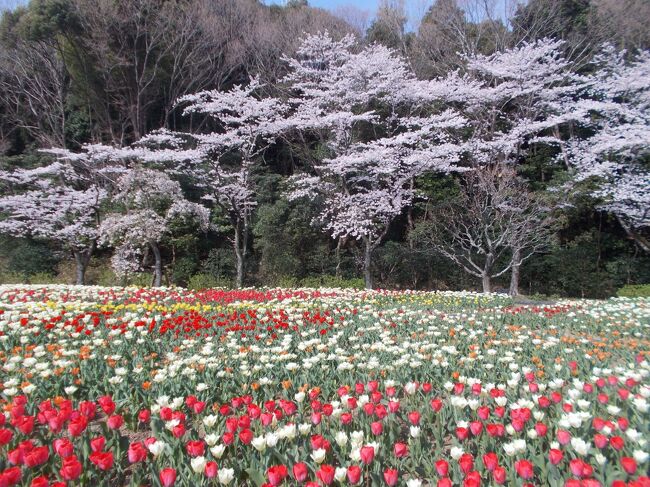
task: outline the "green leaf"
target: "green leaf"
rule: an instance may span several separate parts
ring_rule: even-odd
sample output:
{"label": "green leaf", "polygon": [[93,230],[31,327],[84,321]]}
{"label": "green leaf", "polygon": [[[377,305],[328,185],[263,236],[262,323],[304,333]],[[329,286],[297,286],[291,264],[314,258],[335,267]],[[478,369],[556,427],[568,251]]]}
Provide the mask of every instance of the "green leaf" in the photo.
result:
{"label": "green leaf", "polygon": [[249,468],[244,471],[248,474],[249,479],[250,479],[254,482],[257,487],[261,487],[265,482],[265,476],[259,471],[253,468]]}

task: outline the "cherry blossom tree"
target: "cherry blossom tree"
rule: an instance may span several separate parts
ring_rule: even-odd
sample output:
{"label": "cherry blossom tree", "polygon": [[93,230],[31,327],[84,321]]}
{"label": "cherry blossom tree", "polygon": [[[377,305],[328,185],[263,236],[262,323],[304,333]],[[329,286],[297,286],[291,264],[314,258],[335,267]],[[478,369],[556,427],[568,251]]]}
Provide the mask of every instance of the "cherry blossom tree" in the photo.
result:
{"label": "cherry blossom tree", "polygon": [[403,59],[385,46],[373,45],[360,49],[349,35],[336,42],[326,33],[306,37],[295,58],[286,60],[292,70],[286,79],[294,96],[290,101],[293,108],[286,130],[298,131],[300,140],[318,140],[320,157],[312,161],[310,170],[291,177],[290,199],[307,198],[319,202],[321,209],[314,221],[334,238],[349,238],[361,241],[363,248],[363,270],[366,287],[372,288],[371,264],[373,252],[387,234],[390,224],[412,201],[415,195],[412,179],[427,171],[449,171],[454,169],[462,149],[451,135],[465,124],[464,119],[451,109],[432,114],[419,107],[421,84],[417,82]]}
{"label": "cherry blossom tree", "polygon": [[594,59],[595,70],[590,79],[590,98],[579,103],[581,109],[592,114],[582,122],[593,131],[594,135],[586,139],[573,141],[569,149],[572,166],[576,169],[576,182],[593,179],[599,182],[598,188],[593,192],[594,196],[603,200],[600,208],[613,214],[626,232],[644,251],[650,252],[650,167],[648,160],[650,153],[650,51],[643,51],[627,63],[625,59],[626,52],[618,52],[611,46],[605,46],[603,52]]}
{"label": "cherry blossom tree", "polygon": [[204,114],[218,126],[217,130],[203,134],[172,134],[174,148],[170,151],[157,151],[147,157],[175,161],[182,172],[191,176],[199,188],[204,191],[204,199],[218,206],[227,217],[233,229],[232,243],[236,258],[236,286],[242,287],[244,280],[252,214],[257,206],[253,174],[261,156],[284,128],[287,106],[277,98],[262,97],[260,92],[262,87],[258,79],[252,79],[247,86],[236,86],[228,91],[210,90],[182,97],[178,104],[184,106],[184,114]]}
{"label": "cherry blossom tree", "polygon": [[113,196],[112,202],[123,210],[119,213],[113,213],[106,216],[99,229],[101,244],[115,246],[116,250],[112,260],[112,266],[119,277],[141,269],[139,261],[148,248],[154,256],[154,269],[153,286],[162,285],[162,262],[161,245],[172,230],[172,223],[179,220],[190,222],[203,232],[209,229],[209,210],[201,205],[187,201],[184,197],[179,183],[160,171],[136,167],[124,173],[118,181],[119,192]]}
{"label": "cherry blossom tree", "polygon": [[465,115],[469,118],[472,131],[470,155],[476,164],[483,164],[498,161],[515,161],[528,148],[541,144],[558,145],[563,152],[566,147],[559,129],[562,125],[583,119],[586,115],[585,110],[576,110],[575,97],[587,88],[586,79],[573,73],[571,62],[565,58],[562,52],[563,41],[545,38],[531,43],[525,42],[516,47],[499,51],[489,56],[478,54],[466,56],[468,75],[460,77],[456,72],[447,77],[450,84],[456,85],[459,95],[465,102]]}
{"label": "cherry blossom tree", "polygon": [[[513,48],[501,50],[491,55],[473,54],[466,56],[467,74],[461,76],[457,71],[447,76],[445,90],[453,86],[454,98],[462,104],[463,114],[468,120],[471,135],[466,143],[466,154],[470,163],[476,166],[481,166],[507,163],[515,165],[527,154],[543,145],[548,145],[558,148],[561,155],[560,160],[569,168],[569,149],[565,134],[571,132],[571,126],[588,118],[588,110],[576,103],[576,99],[585,93],[589,85],[588,79],[574,73],[572,63],[563,56],[563,41],[546,38],[533,42],[524,42]],[[523,251],[516,245],[510,249],[512,256],[510,293],[517,293]]]}
{"label": "cherry blossom tree", "polygon": [[86,270],[95,247],[98,234],[100,207],[108,193],[100,186],[93,184],[84,184],[81,175],[59,161],[46,166],[28,170],[18,169],[12,172],[0,171],[0,179],[7,187],[6,195],[0,197],[0,233],[21,237],[29,237],[50,241],[68,251],[74,256],[76,267],[76,284],[84,284]]}

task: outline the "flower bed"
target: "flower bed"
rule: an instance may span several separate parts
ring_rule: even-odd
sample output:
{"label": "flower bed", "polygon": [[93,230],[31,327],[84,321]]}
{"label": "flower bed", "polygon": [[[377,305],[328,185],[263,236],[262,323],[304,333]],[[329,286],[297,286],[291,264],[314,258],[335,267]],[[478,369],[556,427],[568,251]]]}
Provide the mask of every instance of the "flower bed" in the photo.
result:
{"label": "flower bed", "polygon": [[373,292],[333,289],[210,291],[60,286],[0,286],[0,407],[0,486],[9,485],[198,485],[550,485],[648,485],[650,416],[649,405],[650,300],[641,298],[604,301],[565,301],[549,307],[514,306],[506,296],[465,293]]}

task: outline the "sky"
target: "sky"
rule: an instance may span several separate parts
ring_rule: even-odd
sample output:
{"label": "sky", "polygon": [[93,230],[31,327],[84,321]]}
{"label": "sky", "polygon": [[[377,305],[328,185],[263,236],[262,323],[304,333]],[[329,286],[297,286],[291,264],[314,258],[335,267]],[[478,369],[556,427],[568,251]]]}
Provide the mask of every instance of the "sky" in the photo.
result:
{"label": "sky", "polygon": [[[342,7],[353,7],[358,10],[368,12],[368,17],[372,18],[382,0],[307,0],[311,6],[318,7],[334,11]],[[404,0],[409,18],[409,23],[412,26],[417,23],[417,19],[422,17],[428,8],[436,0]],[[11,9],[24,4],[28,3],[28,0],[0,0],[0,11],[8,8]],[[503,11],[505,5],[517,0],[487,0],[488,3],[495,2],[494,6],[497,12]],[[261,0],[265,3],[270,4],[284,4],[286,0]]]}
{"label": "sky", "polygon": [[[357,10],[362,11],[367,11],[369,19],[373,18],[382,0],[307,0],[310,6],[323,8],[334,12],[342,7],[352,7]],[[418,23],[435,0],[403,0],[408,19],[407,22],[407,29],[411,30],[417,27]],[[494,13],[497,17],[506,18],[506,10],[510,10],[515,4],[525,0],[485,0],[485,5],[490,5]],[[287,0],[261,0],[267,4],[285,4]],[[458,3],[462,8],[463,0],[458,0]],[[397,3],[401,0],[393,0],[388,3]],[[470,3],[482,5],[482,2],[467,2]]]}

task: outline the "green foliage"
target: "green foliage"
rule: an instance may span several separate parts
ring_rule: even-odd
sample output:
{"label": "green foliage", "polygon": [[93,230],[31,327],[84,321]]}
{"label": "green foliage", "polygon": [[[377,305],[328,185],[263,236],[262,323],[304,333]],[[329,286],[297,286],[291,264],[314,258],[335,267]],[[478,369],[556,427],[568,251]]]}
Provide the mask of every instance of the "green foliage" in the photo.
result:
{"label": "green foliage", "polygon": [[23,239],[0,236],[0,258],[4,272],[10,275],[22,275],[24,280],[36,274],[43,274],[54,275],[56,272],[56,267],[60,260],[59,256],[45,243],[29,239]]}
{"label": "green foliage", "polygon": [[209,251],[207,258],[201,263],[201,273],[217,278],[225,278],[230,279],[234,277],[235,259],[232,248],[214,248]]}
{"label": "green foliage", "polygon": [[231,288],[233,283],[231,279],[224,278],[209,274],[199,273],[200,274],[195,274],[190,277],[187,284],[187,288],[195,290],[213,288]]}
{"label": "green foliage", "polygon": [[322,287],[333,288],[363,289],[365,286],[365,281],[361,278],[352,278],[348,279],[331,275],[323,275],[321,276],[314,276],[303,279],[299,284],[303,287],[318,288]]}
{"label": "green foliage", "polygon": [[183,286],[187,284],[194,273],[198,265],[196,259],[190,256],[184,256],[179,258],[173,263],[172,272],[172,282],[176,285]]}
{"label": "green foliage", "polygon": [[310,208],[292,204],[282,198],[272,204],[263,205],[259,208],[256,222],[253,231],[255,237],[254,246],[255,251],[260,254],[259,263],[259,275],[262,282],[275,282],[280,278],[287,276],[295,276],[298,280],[311,274],[321,274],[333,270],[334,263],[329,250],[327,237],[313,227]]}
{"label": "green foliage", "polygon": [[650,297],[650,284],[642,284],[640,285],[626,285],[619,289],[616,294],[619,297],[637,298],[638,297]]}

